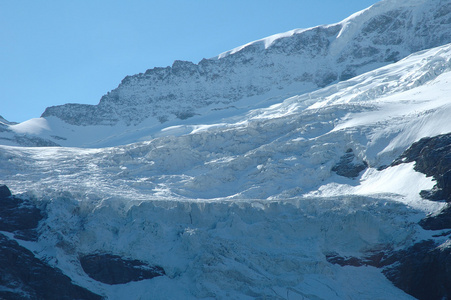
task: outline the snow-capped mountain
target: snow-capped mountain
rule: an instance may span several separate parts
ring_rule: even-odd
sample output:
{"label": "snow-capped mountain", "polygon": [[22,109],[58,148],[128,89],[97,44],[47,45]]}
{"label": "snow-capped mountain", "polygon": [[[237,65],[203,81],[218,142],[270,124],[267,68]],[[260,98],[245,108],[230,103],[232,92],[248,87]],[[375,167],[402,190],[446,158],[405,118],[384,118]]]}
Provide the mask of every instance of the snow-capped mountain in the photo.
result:
{"label": "snow-capped mountain", "polygon": [[[178,62],[171,68],[155,69],[125,79],[118,88],[105,96],[97,106],[68,105],[46,109],[44,117],[19,124],[1,121],[0,133],[13,145],[17,136],[79,147],[34,147],[0,146],[0,184],[0,199],[0,273],[0,297],[19,297],[109,299],[446,299],[451,298],[451,204],[451,30],[451,1],[393,1],[381,2],[337,24],[289,32],[246,45],[197,64]],[[39,282],[39,278],[51,278],[60,288]],[[1,257],[18,257],[16,266]],[[87,148],[91,145],[115,145],[108,148]],[[29,265],[33,276],[23,276]]]}
{"label": "snow-capped mountain", "polygon": [[[291,96],[309,92],[336,82],[341,81],[394,62],[412,53],[451,42],[451,9],[448,1],[437,0],[397,1],[385,0],[336,24],[296,30],[262,39],[237,48],[210,59],[205,59],[198,63],[175,61],[172,67],[150,69],[143,73],[126,77],[118,87],[102,97],[98,105],[69,104],[47,108],[40,120],[32,120],[11,128],[10,135],[38,137],[63,146],[102,147],[129,143],[163,134],[161,130],[169,126],[184,124],[214,123],[219,119],[243,114],[250,110],[279,102]],[[21,144],[11,136],[3,136],[6,145]]]}
{"label": "snow-capped mountain", "polygon": [[[312,190],[323,191],[322,185],[330,179],[333,174],[331,170],[348,149],[352,149],[356,162],[366,162],[370,168],[379,168],[388,165],[413,143],[421,138],[451,132],[451,106],[449,101],[451,61],[451,44],[412,55],[396,63],[313,92],[291,97],[276,105],[252,111],[234,122],[209,125],[188,125],[166,128],[169,135],[143,142],[103,149],[55,148],[41,150],[30,148],[7,148],[4,163],[5,169],[12,171],[3,181],[17,191],[42,190],[41,174],[48,174],[45,183],[47,189],[62,184],[61,188],[108,197],[117,196],[122,193],[135,199],[146,199],[150,196],[157,195],[173,198],[210,198],[222,197],[256,199],[275,199],[301,195]],[[26,163],[27,176],[18,181],[14,174],[24,163],[23,158],[30,159]],[[76,180],[61,180],[71,174],[75,174]],[[17,161],[14,153],[23,153]],[[42,160],[51,160],[52,164],[43,164]],[[412,190],[414,196],[420,191]],[[388,191],[386,185],[381,191]]]}
{"label": "snow-capped mountain", "polygon": [[114,125],[120,122],[130,125],[136,125],[148,118],[155,118],[162,122],[175,118],[184,119],[200,114],[205,114],[205,108],[214,109],[226,109],[242,98],[265,95],[273,90],[286,90],[285,93],[297,93],[313,90],[341,80],[347,79],[380,66],[396,61],[414,52],[451,42],[451,11],[448,1],[383,1],[337,24],[293,31],[263,39],[224,53],[212,59],[204,59],[196,65],[191,62],[175,61],[172,67],[151,69],[142,74],[127,76],[117,88],[104,96],[96,106],[71,104],[49,108],[43,113],[43,117],[55,116],[70,124],[77,125]]}
{"label": "snow-capped mountain", "polygon": [[[23,197],[32,199],[45,211],[46,219],[41,224],[39,242],[21,244],[32,248],[36,256],[59,268],[78,285],[112,299],[123,299],[127,296],[160,299],[275,297],[315,299],[413,299],[389,283],[379,268],[388,266],[387,277],[402,271],[390,269],[390,259],[375,263],[373,256],[404,257],[409,253],[430,253],[439,245],[447,251],[448,225],[432,231],[425,231],[417,224],[429,212],[436,212],[444,207],[444,203],[421,199],[419,192],[433,188],[435,180],[415,171],[413,162],[390,164],[410,145],[421,138],[450,132],[451,44],[412,55],[396,63],[314,92],[289,98],[279,104],[250,112],[245,119],[233,123],[191,127],[186,135],[161,137],[145,142],[103,149],[1,147],[2,166],[0,180]],[[79,258],[100,253],[128,257],[164,268],[165,276],[118,285],[93,281],[85,272]],[[423,252],[415,250],[419,242]]]}

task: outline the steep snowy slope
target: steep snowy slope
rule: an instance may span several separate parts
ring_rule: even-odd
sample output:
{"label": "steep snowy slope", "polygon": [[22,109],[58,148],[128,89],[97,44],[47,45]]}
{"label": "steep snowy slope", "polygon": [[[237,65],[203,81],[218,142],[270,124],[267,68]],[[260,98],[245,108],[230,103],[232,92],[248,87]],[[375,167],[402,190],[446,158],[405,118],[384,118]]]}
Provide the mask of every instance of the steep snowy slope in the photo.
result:
{"label": "steep snowy slope", "polygon": [[[14,133],[17,137],[35,136],[63,146],[100,147],[125,144],[147,139],[169,126],[185,124],[205,124],[245,113],[249,110],[277,103],[290,96],[302,94],[357,75],[396,61],[416,51],[441,45],[451,42],[451,2],[442,0],[418,0],[412,1],[384,0],[369,8],[353,15],[340,23],[306,29],[299,29],[270,37],[237,48],[210,59],[205,59],[198,63],[175,61],[172,67],[151,69],[143,73],[126,77],[118,87],[103,97],[98,105],[69,104],[47,108],[40,119],[34,119],[10,128],[10,135]],[[21,143],[10,136],[5,136],[3,144],[16,145]]]}
{"label": "steep snowy slope", "polygon": [[[125,146],[101,149],[53,148],[42,149],[24,148],[4,148],[4,170],[11,170],[9,175],[4,178],[6,184],[20,191],[42,190],[41,177],[46,174],[46,183],[57,189],[60,184],[66,189],[81,191],[107,197],[124,193],[137,199],[146,199],[152,195],[159,195],[164,192],[169,197],[207,198],[218,197],[251,198],[285,197],[299,195],[315,189],[333,176],[331,170],[348,149],[352,149],[356,161],[366,162],[370,168],[379,168],[389,164],[409,146],[424,136],[433,136],[451,131],[449,93],[450,95],[451,45],[446,45],[418,53],[396,63],[314,92],[292,97],[279,104],[263,109],[254,110],[234,122],[209,125],[178,126],[166,129],[171,135]],[[27,176],[23,178],[18,169],[25,168]]]}
{"label": "steep snowy slope", "polygon": [[[84,298],[131,299],[351,299],[442,299],[451,296],[451,204],[444,202],[451,188],[451,165],[447,161],[451,154],[451,43],[451,8],[450,0],[385,0],[336,24],[289,32],[250,43],[196,64],[176,61],[172,67],[154,69],[127,78],[95,106],[72,104],[48,108],[42,117],[15,125],[0,118],[0,183],[9,186],[0,186],[0,297]],[[28,265],[33,276],[26,276]],[[437,201],[423,199],[420,194]],[[13,255],[17,260],[4,259]]]}
{"label": "steep snowy slope", "polygon": [[[414,299],[392,284],[374,264],[359,264],[359,260],[376,255],[381,251],[403,250],[425,239],[431,239],[447,250],[447,230],[425,231],[417,224],[426,214],[442,208],[445,203],[422,200],[418,192],[433,188],[433,179],[415,171],[411,162],[386,167],[414,142],[423,137],[451,132],[451,44],[413,54],[396,63],[313,92],[291,97],[278,104],[253,110],[228,122],[205,125],[181,125],[165,129],[161,137],[138,143],[102,149],[0,147],[0,181],[24,197],[29,196],[46,214],[37,243],[24,243],[40,258],[61,269],[79,286],[112,299],[121,299],[125,297],[162,299],[173,298],[242,299],[266,298],[281,299]],[[80,257],[97,253],[106,253],[139,260],[164,268],[165,276],[119,285],[101,283],[89,277],[80,265]],[[347,263],[346,257],[354,257],[354,265]]]}

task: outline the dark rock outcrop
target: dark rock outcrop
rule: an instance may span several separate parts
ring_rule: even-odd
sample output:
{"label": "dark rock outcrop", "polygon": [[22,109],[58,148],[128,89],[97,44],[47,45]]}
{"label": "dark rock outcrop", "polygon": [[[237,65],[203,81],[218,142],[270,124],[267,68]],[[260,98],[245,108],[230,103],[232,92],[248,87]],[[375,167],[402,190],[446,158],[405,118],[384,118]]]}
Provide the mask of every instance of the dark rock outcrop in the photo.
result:
{"label": "dark rock outcrop", "polygon": [[[423,198],[431,200],[445,200],[451,203],[451,133],[424,138],[413,144],[397,159],[390,165],[393,166],[403,163],[415,162],[414,170],[426,174],[426,176],[432,176],[436,181],[436,185],[430,190],[424,190],[419,193]],[[419,223],[424,229],[431,230],[451,229],[451,207],[448,203],[443,209],[428,216]]]}
{"label": "dark rock outcrop", "polygon": [[[0,299],[102,299],[102,297],[72,283],[70,278],[62,273],[59,269],[54,268],[34,256],[32,252],[21,246],[15,240],[8,238],[5,234],[0,234]],[[14,237],[25,240],[36,240],[37,236],[36,229],[43,216],[40,210],[35,206],[30,201],[13,196],[7,186],[0,184],[0,231],[4,231],[14,233]]]}
{"label": "dark rock outcrop", "polygon": [[446,244],[438,245],[434,241],[428,240],[418,243],[404,250],[396,251],[389,250],[372,253],[368,256],[362,258],[354,257],[342,257],[335,253],[326,255],[326,259],[331,263],[343,266],[371,266],[381,268],[383,273],[393,284],[407,293],[421,300],[434,300],[449,299],[451,296],[451,244]]}
{"label": "dark rock outcrop", "polygon": [[369,165],[364,161],[360,161],[356,158],[354,153],[352,149],[348,149],[344,155],[340,157],[339,162],[331,169],[336,173],[341,176],[351,178],[355,178],[359,176],[360,172],[366,169]]}
{"label": "dark rock outcrop", "polygon": [[35,230],[43,216],[40,210],[29,201],[11,195],[11,193],[7,186],[3,185],[0,185],[0,231],[5,231],[14,233],[16,238],[20,238],[26,240],[36,240],[36,234]]}
{"label": "dark rock outcrop", "polygon": [[393,254],[392,250],[386,250],[384,251],[377,251],[370,253],[363,258],[353,257],[347,257],[341,256],[336,253],[331,253],[326,255],[327,261],[333,264],[337,264],[341,266],[353,266],[357,267],[364,266],[371,266],[375,267],[380,268],[390,265],[396,262],[397,257]]}
{"label": "dark rock outcrop", "polygon": [[0,233],[0,299],[44,299],[48,300],[53,299],[57,300],[62,299],[102,299],[102,297],[72,283],[70,278],[57,269],[53,268],[35,257],[32,252],[21,246],[15,241],[8,238]]}
{"label": "dark rock outcrop", "polygon": [[3,184],[0,184],[0,199],[2,199],[12,196],[11,192],[7,186]]}
{"label": "dark rock outcrop", "polygon": [[[33,253],[5,235],[0,234],[0,299],[102,299],[102,297],[72,283],[70,278],[62,273],[59,269],[52,267],[35,257]],[[158,266],[150,266],[141,261],[122,259],[121,257],[107,254],[94,254],[81,257],[80,261],[84,271],[92,278],[98,281],[109,284],[119,284],[142,280],[164,275],[164,270]],[[14,234],[14,239],[37,240],[37,228],[40,222],[44,217],[41,212],[31,201],[14,196],[6,185],[0,185],[0,231],[6,231]]]}
{"label": "dark rock outcrop", "polygon": [[[335,253],[326,255],[326,259],[331,263],[343,266],[347,265],[354,266],[371,266],[383,269],[384,275],[398,287],[416,298],[432,300],[447,299],[451,298],[451,245],[448,240],[443,244],[430,240],[417,243],[406,249],[398,251],[386,250],[360,258],[356,257],[344,257]],[[432,200],[444,200],[451,201],[451,133],[432,137],[424,138],[413,144],[398,158],[389,166],[394,166],[404,163],[415,162],[414,170],[435,178],[436,184],[432,190],[420,192],[422,197]],[[448,204],[443,209],[428,216],[418,223],[425,229],[434,230],[451,229],[451,203]],[[354,158],[352,152],[348,151],[340,160],[333,170],[339,174],[353,175],[347,171],[352,168],[347,167]],[[433,237],[442,239],[450,233],[439,233]]]}
{"label": "dark rock outcrop", "polygon": [[[352,265],[356,266],[369,265],[382,268],[384,275],[398,287],[407,293],[419,299],[438,300],[451,298],[451,245],[448,240],[441,244],[431,240],[420,242],[406,249],[391,253],[387,251],[381,255],[383,259],[379,261],[373,261],[367,258],[353,258],[341,257],[335,254],[326,257],[329,262],[341,265]],[[431,200],[444,200],[451,201],[451,133],[424,138],[413,144],[398,158],[389,166],[394,166],[404,163],[416,162],[413,169],[435,179],[437,184],[431,190],[421,191],[420,195],[424,198]],[[429,215],[418,223],[426,230],[436,230],[451,229],[451,203],[448,204],[439,211]],[[438,234],[433,237],[442,239],[451,232]]]}
{"label": "dark rock outcrop", "polygon": [[451,295],[451,246],[442,245],[438,246],[432,241],[424,241],[396,254],[398,263],[386,268],[383,272],[386,277],[394,283],[394,285],[403,290],[407,293],[421,300],[435,300],[450,299]]}
{"label": "dark rock outcrop", "polygon": [[447,204],[444,208],[439,211],[427,216],[427,217],[420,221],[420,223],[419,223],[424,229],[429,230],[436,230],[451,229],[451,204]]}
{"label": "dark rock outcrop", "polygon": [[160,266],[150,266],[138,260],[131,260],[123,259],[119,256],[108,254],[94,254],[90,255],[87,255],[80,258],[81,265],[84,271],[92,278],[103,283],[112,285],[115,284],[122,284],[134,281],[138,281],[146,279],[150,279],[159,276],[165,275],[165,271]]}
{"label": "dark rock outcrop", "polygon": [[451,203],[451,133],[450,133],[432,137],[424,138],[413,144],[396,160],[392,164],[392,166],[404,163],[415,162],[415,170],[417,171],[433,177],[437,182],[433,189],[429,191],[422,191],[421,194],[424,198],[432,200],[445,200]]}

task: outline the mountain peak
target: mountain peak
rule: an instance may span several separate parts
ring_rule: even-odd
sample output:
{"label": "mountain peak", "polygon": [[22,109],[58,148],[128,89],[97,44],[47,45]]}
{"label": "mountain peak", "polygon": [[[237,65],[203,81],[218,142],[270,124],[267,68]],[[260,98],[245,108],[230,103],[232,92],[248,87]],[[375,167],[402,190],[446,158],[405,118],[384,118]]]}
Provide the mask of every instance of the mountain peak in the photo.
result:
{"label": "mountain peak", "polygon": [[[451,43],[411,53],[450,40],[451,1],[430,0],[410,2],[386,1],[336,24],[292,31],[245,45],[226,55],[198,62],[175,61],[171,67],[153,69],[125,78],[117,88],[104,96],[98,105],[69,104],[45,110],[48,116],[13,125],[0,121],[0,183],[0,212],[0,298],[167,299],[264,299],[444,299],[451,295],[451,124]],[[64,147],[31,148],[14,146],[55,146],[55,141]],[[57,290],[46,288],[58,278]]]}
{"label": "mountain peak", "polygon": [[[384,0],[335,24],[319,26],[307,29],[296,29],[252,42],[223,53],[211,59],[204,59],[197,64],[191,62],[176,60],[171,67],[150,69],[143,73],[126,77],[116,89],[103,96],[98,105],[64,105],[47,108],[41,117],[56,117],[71,125],[114,125],[120,123],[127,125],[137,125],[148,119],[160,123],[172,120],[183,120],[198,115],[205,115],[217,109],[226,109],[234,103],[255,97],[260,97],[259,103],[270,96],[272,90],[284,90],[287,95],[311,91],[338,81],[345,80],[373,69],[396,61],[414,52],[451,42],[451,10],[449,2],[438,0],[422,0],[410,1]],[[245,101],[244,107],[252,107],[252,103]]]}

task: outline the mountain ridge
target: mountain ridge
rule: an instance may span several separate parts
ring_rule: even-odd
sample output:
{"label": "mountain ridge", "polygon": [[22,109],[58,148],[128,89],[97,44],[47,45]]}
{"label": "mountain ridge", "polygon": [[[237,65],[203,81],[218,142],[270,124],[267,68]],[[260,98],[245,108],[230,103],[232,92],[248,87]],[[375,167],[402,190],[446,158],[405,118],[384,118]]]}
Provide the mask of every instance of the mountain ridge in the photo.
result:
{"label": "mountain ridge", "polygon": [[292,94],[306,92],[343,80],[398,60],[414,52],[451,42],[451,5],[445,1],[435,0],[421,0],[405,3],[392,0],[384,0],[336,24],[318,26],[303,30],[293,30],[290,35],[280,34],[241,46],[210,59],[203,59],[197,64],[190,62],[176,60],[171,67],[150,69],[143,73],[125,77],[117,88],[104,95],[98,105],[69,104],[47,108],[41,117],[55,116],[72,125],[113,125],[122,122],[129,126],[138,124],[151,117],[161,123],[173,119],[183,120],[200,113],[198,109],[224,109],[241,99],[254,96],[261,96],[273,89],[285,90]]}
{"label": "mountain ridge", "polygon": [[125,77],[117,88],[105,94],[97,105],[67,104],[47,108],[40,118],[33,119],[17,124],[3,124],[0,128],[0,143],[7,145],[46,146],[106,147],[131,143],[169,134],[180,134],[188,126],[229,122],[243,117],[250,111],[279,103],[289,97],[311,92],[323,87],[390,64],[418,50],[451,41],[451,3],[441,0],[420,0],[406,3],[394,0],[385,0],[354,14],[338,23],[294,30],[255,41],[225,52],[213,58],[201,60],[198,64],[176,60],[171,67],[149,69],[143,73]]}
{"label": "mountain ridge", "polygon": [[[447,40],[449,30],[437,30],[430,36],[420,34],[438,28],[450,29],[451,1],[424,0],[405,3],[391,0],[354,15],[342,22],[361,51],[355,51],[351,43],[337,45],[352,54],[345,63],[365,63],[355,69],[370,70],[345,81],[336,82],[319,89],[313,81],[304,85],[277,76],[292,69],[282,69],[264,80],[254,75],[289,61],[293,43],[292,35],[257,41],[212,63],[233,65],[223,77],[211,78],[206,87],[231,75],[249,79],[242,86],[275,83],[276,87],[267,93],[227,103],[218,103],[196,108],[192,98],[178,103],[177,97],[165,100],[174,109],[195,114],[167,116],[162,124],[158,118],[166,107],[154,110],[155,116],[147,117],[146,103],[149,79],[162,74],[162,81],[172,82],[174,89],[200,94],[190,80],[201,78],[198,64],[178,61],[173,64],[179,75],[172,74],[175,68],[163,68],[127,77],[120,89],[102,101],[104,125],[72,125],[54,116],[38,118],[19,124],[0,121],[0,140],[47,146],[46,142],[56,141],[65,147],[23,147],[0,145],[0,183],[0,197],[4,206],[1,220],[5,231],[0,236],[0,245],[6,255],[12,252],[26,254],[26,261],[3,260],[4,278],[0,290],[7,297],[23,297],[42,290],[41,281],[52,282],[52,274],[58,273],[75,285],[107,299],[364,299],[443,300],[451,294],[451,195],[451,166],[447,160],[451,155],[451,43],[414,52],[401,59],[378,68],[384,57],[406,47],[385,29],[392,26],[397,33],[419,33],[406,42],[421,47]],[[306,57],[324,58],[339,34],[337,25],[332,24],[329,39],[322,27],[308,31],[310,42],[329,41],[317,47],[323,52],[310,51]],[[28,276],[14,276],[17,270],[37,269],[27,262],[34,262],[44,270],[36,281]],[[419,27],[405,28],[413,16],[425,18]],[[131,106],[124,112],[114,110],[129,103],[127,97],[144,107]],[[77,121],[78,106],[71,104],[69,117]],[[272,49],[273,67],[257,62],[268,62],[267,49]],[[360,29],[356,17],[372,20]],[[72,298],[85,292],[75,288]],[[378,7],[382,10],[395,13],[376,14]],[[129,117],[130,125],[121,119],[124,115]],[[92,106],[92,118],[96,117],[96,107]],[[341,64],[329,70],[339,72]],[[232,70],[248,70],[243,75]],[[243,89],[244,94],[259,91]],[[436,5],[423,12],[426,5]],[[133,124],[144,116],[144,122]]]}

